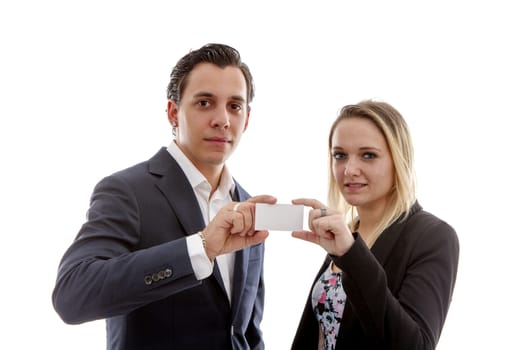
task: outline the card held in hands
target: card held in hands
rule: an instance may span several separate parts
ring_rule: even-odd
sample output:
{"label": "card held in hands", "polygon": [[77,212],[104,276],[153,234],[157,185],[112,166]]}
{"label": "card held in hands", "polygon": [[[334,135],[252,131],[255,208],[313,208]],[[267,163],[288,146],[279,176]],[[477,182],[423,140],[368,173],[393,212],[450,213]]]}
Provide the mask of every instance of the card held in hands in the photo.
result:
{"label": "card held in hands", "polygon": [[255,230],[261,230],[294,231],[298,231],[303,230],[303,221],[304,207],[303,205],[283,204],[272,204],[256,203],[255,214]]}

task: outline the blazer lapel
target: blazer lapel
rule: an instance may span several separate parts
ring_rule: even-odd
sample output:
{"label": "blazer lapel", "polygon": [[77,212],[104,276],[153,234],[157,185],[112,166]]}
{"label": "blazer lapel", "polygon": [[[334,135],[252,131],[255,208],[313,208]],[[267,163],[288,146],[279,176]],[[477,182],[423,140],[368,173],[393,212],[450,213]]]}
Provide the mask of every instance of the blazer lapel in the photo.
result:
{"label": "blazer lapel", "polygon": [[[183,227],[186,235],[193,234],[202,230],[205,226],[205,224],[198,201],[192,188],[183,171],[179,165],[167,151],[164,147],[155,156],[150,159],[149,169],[151,173],[160,176],[157,185],[158,189],[162,192],[172,208],[177,218]],[[213,267],[213,275],[222,289],[226,298],[227,296],[222,277],[216,263]]]}
{"label": "blazer lapel", "polygon": [[[234,321],[240,308],[240,303],[242,299],[242,294],[244,290],[246,283],[250,252],[251,247],[248,247],[235,252],[234,273],[234,282],[233,284],[231,305],[232,309],[232,318]],[[250,197],[235,181],[235,190],[232,194],[232,201],[243,201]]]}
{"label": "blazer lapel", "polygon": [[231,303],[233,320],[235,319],[240,308],[240,303],[246,282],[247,276],[247,270],[249,258],[249,253],[250,247],[237,251],[235,255],[234,278]]}
{"label": "blazer lapel", "polygon": [[[370,250],[380,264],[384,267],[391,254],[392,250],[399,240],[402,235],[406,222],[401,219],[399,219],[386,229],[377,240]],[[351,316],[344,317],[342,323],[341,323],[339,332],[342,334],[349,334],[352,332],[352,328],[358,320],[352,310],[351,303],[347,303],[345,306],[344,313]],[[421,206],[416,202],[411,208],[407,220],[417,211],[421,210]],[[346,341],[341,340],[337,345],[336,343],[336,349],[344,348]],[[351,294],[349,297],[351,300]],[[338,344],[342,344],[339,347]]]}
{"label": "blazer lapel", "polygon": [[409,217],[413,215],[417,211],[421,210],[421,206],[416,202],[411,208],[408,216],[406,220],[399,219],[386,229],[377,240],[373,246],[372,245],[371,251],[382,266],[384,266],[393,248],[399,239],[407,221]]}
{"label": "blazer lapel", "polygon": [[161,191],[172,208],[177,218],[183,227],[186,235],[195,233],[203,229],[205,225],[197,199],[194,192],[183,171],[175,160],[174,160],[164,147],[150,161],[149,168],[151,173],[159,176],[157,187]]}

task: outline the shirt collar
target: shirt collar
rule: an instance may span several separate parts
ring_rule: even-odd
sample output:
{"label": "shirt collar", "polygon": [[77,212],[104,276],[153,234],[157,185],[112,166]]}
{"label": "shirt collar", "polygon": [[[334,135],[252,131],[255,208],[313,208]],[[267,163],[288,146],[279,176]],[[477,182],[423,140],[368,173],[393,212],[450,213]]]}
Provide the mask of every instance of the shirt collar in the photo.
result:
{"label": "shirt collar", "polygon": [[[202,173],[194,165],[182,151],[178,145],[173,141],[168,144],[167,150],[170,154],[177,162],[183,171],[194,190],[200,185],[204,183],[209,185],[209,183]],[[225,163],[222,173],[218,188],[217,189],[217,193],[220,197],[231,196],[235,188],[235,184],[227,166]]]}

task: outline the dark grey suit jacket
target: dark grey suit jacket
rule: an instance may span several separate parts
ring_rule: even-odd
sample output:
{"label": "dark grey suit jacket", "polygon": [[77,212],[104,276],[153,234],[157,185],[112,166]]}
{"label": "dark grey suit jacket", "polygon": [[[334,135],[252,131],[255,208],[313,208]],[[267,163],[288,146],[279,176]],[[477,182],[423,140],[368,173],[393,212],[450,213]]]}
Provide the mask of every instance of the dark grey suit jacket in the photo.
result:
{"label": "dark grey suit jacket", "polygon": [[[343,270],[342,284],[347,295],[347,299],[335,349],[396,349],[400,350],[431,349],[435,348],[442,330],[451,300],[456,279],[459,256],[459,242],[454,229],[445,222],[424,211],[417,202],[412,208],[406,221],[399,220],[384,231],[370,250],[360,236],[356,234],[356,242],[343,257],[328,256],[315,279],[316,281],[332,260]],[[319,325],[313,312],[310,293],[291,349],[304,350],[317,349]]]}
{"label": "dark grey suit jacket", "polygon": [[[263,263],[264,245],[260,244],[236,252],[231,307],[216,264],[212,276],[202,281],[196,280],[187,251],[185,236],[201,231],[205,226],[197,199],[182,170],[166,149],[162,149],[149,160],[102,179],[94,189],[86,222],[81,228],[75,240],[62,258],[52,299],[55,309],[65,322],[73,324],[105,318],[107,323],[107,349],[264,349],[260,328],[264,298]],[[234,199],[244,201],[250,196],[236,183]]]}

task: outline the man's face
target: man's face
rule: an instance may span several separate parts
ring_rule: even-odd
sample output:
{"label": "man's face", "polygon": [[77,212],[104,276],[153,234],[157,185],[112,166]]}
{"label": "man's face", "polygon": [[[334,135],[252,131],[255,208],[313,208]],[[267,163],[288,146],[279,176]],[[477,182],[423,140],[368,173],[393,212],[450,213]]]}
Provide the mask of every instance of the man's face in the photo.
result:
{"label": "man's face", "polygon": [[168,101],[168,116],[171,123],[178,125],[176,142],[184,153],[203,174],[207,174],[211,169],[221,168],[237,146],[248,124],[249,114],[247,100],[247,86],[244,76],[239,68],[230,66],[224,68],[208,63],[200,63],[188,74],[187,83],[179,104],[172,101]]}

